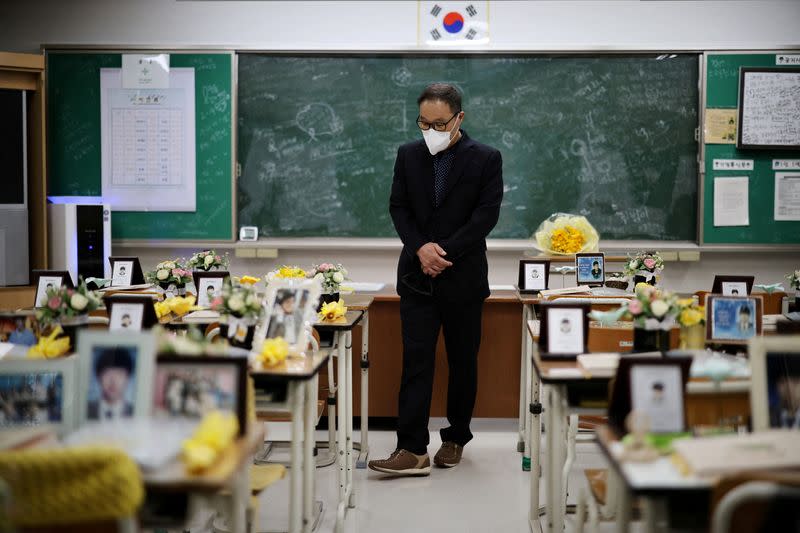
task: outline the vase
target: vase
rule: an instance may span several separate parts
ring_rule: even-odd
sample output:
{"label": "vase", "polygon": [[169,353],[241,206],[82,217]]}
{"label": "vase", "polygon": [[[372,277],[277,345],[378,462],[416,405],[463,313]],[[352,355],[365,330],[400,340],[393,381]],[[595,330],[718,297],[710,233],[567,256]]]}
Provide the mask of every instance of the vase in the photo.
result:
{"label": "vase", "polygon": [[88,314],[86,314],[68,317],[63,317],[58,320],[58,323],[61,327],[64,333],[70,340],[70,352],[76,352],[77,348],[77,338],[80,330],[88,329]]}
{"label": "vase", "polygon": [[240,318],[229,316],[222,316],[220,323],[220,336],[228,341],[231,346],[251,350],[254,338],[256,326],[256,320],[249,318]]}
{"label": "vase", "polygon": [[160,288],[163,292],[165,299],[172,297],[179,296],[186,296],[186,287],[185,283],[165,282],[159,282],[158,284]]}
{"label": "vase", "polygon": [[670,344],[670,331],[661,329],[650,330],[642,328],[634,328],[633,352],[647,352],[656,351],[665,352],[669,350]]}
{"label": "vase", "polygon": [[340,292],[335,292],[333,293],[324,293],[320,295],[319,304],[317,308],[317,313],[321,310],[323,305],[329,303],[334,302],[338,302],[340,298]]}
{"label": "vase", "polygon": [[681,326],[680,331],[680,349],[685,350],[701,350],[705,348],[705,326],[702,324],[697,324],[692,326]]}
{"label": "vase", "polygon": [[635,274],[633,279],[634,283],[634,288],[639,283],[646,283],[655,286],[656,284],[656,277],[655,273],[651,273],[646,271],[641,271]]}

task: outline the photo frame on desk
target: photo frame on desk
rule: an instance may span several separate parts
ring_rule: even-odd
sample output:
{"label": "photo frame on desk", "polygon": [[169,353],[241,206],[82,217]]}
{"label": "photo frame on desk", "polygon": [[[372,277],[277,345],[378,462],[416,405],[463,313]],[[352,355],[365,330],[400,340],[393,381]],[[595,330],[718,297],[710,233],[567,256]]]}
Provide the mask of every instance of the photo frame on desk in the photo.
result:
{"label": "photo frame on desk", "polygon": [[154,305],[153,298],[149,295],[116,293],[103,297],[106,306],[109,319],[109,331],[140,331],[150,329],[158,323]]}
{"label": "photo frame on desk", "polygon": [[155,338],[150,332],[136,332],[81,330],[77,338],[79,365],[78,371],[77,418],[78,425],[88,422],[118,423],[122,420],[147,416],[151,413],[153,375],[155,355]]}
{"label": "photo frame on desk", "polygon": [[724,275],[715,275],[712,287],[712,293],[727,296],[745,296],[751,294],[754,282],[754,276]]}
{"label": "photo frame on desk", "polygon": [[74,288],[74,284],[70,273],[64,270],[48,270],[34,269],[32,272],[32,283],[36,288],[34,301],[32,307],[41,307],[46,305],[46,290],[50,288],[59,289],[64,283],[69,288]]}
{"label": "photo frame on desk", "polygon": [[550,260],[533,260],[523,259],[519,261],[518,289],[521,294],[535,294],[541,291],[549,288],[549,280]]}
{"label": "photo frame on desk", "polygon": [[206,308],[211,307],[211,303],[216,296],[220,295],[225,281],[231,277],[228,271],[194,271],[192,275],[197,293],[197,306]]}
{"label": "photo frame on desk", "polygon": [[125,287],[146,284],[145,279],[138,257],[134,256],[111,256],[108,258],[111,268],[112,276],[111,287]]}
{"label": "photo frame on desk", "polygon": [[539,339],[540,355],[543,360],[566,359],[575,360],[579,354],[588,352],[589,319],[590,305],[583,303],[579,304],[541,303],[541,322]]}
{"label": "photo frame on desk", "polygon": [[44,329],[33,311],[21,311],[17,312],[0,312],[0,342],[10,343],[26,347],[34,345]]}
{"label": "photo frame on desk", "polygon": [[292,352],[301,353],[305,351],[308,342],[309,326],[316,321],[316,311],[321,291],[320,283],[312,279],[299,281],[293,280],[275,280],[269,283],[265,301],[266,311],[266,317],[262,325],[258,329],[253,344],[254,350],[267,338],[283,337],[289,345]]}
{"label": "photo frame on desk", "polygon": [[239,434],[244,435],[247,431],[247,410],[246,387],[248,375],[248,359],[244,357],[162,355],[157,358],[153,385],[153,415],[157,417],[182,417],[199,419],[212,410],[228,411],[236,414],[239,424]]}
{"label": "photo frame on desk", "polygon": [[723,296],[716,294],[709,294],[706,299],[706,344],[712,344],[745,345],[751,338],[762,335],[763,321],[763,300],[761,296]]}
{"label": "photo frame on desk", "polygon": [[576,281],[576,285],[602,286],[605,282],[605,260],[604,253],[600,252],[594,253],[575,253]]}
{"label": "photo frame on desk", "polygon": [[800,394],[796,394],[800,387],[800,334],[794,335],[752,338],[748,344],[748,353],[751,372],[751,383],[750,400],[753,431],[761,431],[778,428],[800,430]]}
{"label": "photo frame on desk", "polygon": [[77,357],[70,356],[56,359],[5,359],[0,362],[0,395],[4,401],[3,419],[0,423],[0,431],[33,427],[53,428],[61,437],[75,429],[76,399],[77,390],[76,373]]}
{"label": "photo frame on desk", "polygon": [[[692,356],[676,356],[668,358],[633,356],[625,356],[620,358],[615,378],[612,383],[611,395],[609,407],[609,423],[622,434],[628,433],[625,423],[626,417],[634,408],[649,414],[651,432],[679,432],[685,430],[686,418],[685,391],[689,378]],[[654,420],[661,416],[663,420]],[[675,390],[679,382],[679,389]]]}

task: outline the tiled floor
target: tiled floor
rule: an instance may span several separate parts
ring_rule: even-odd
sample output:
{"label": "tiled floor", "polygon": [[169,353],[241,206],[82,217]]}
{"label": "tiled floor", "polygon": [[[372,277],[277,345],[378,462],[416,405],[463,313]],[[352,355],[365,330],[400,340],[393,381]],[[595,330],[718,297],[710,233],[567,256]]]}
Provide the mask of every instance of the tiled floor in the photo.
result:
{"label": "tiled floor", "polygon": [[[466,448],[462,463],[457,468],[446,470],[435,468],[429,477],[392,479],[368,470],[355,470],[356,507],[348,512],[345,530],[350,533],[452,532],[467,533],[525,533],[530,532],[527,519],[529,490],[529,473],[521,471],[521,454],[516,452],[516,420],[483,420],[475,420],[472,428],[475,438]],[[288,478],[275,485],[262,494],[257,531],[286,531],[288,521]],[[334,529],[338,487],[336,466],[317,469],[317,498],[326,505],[319,532],[330,532]],[[574,489],[582,479],[583,468],[604,466],[604,458],[595,445],[580,443],[569,486]],[[383,457],[394,449],[395,437],[392,431],[370,431],[371,457]],[[429,454],[434,454],[440,443],[438,429],[445,421],[436,419],[431,422],[432,433]],[[270,424],[269,435],[278,440],[288,436],[288,425]],[[572,517],[567,517],[567,531],[573,531]],[[603,531],[613,531],[613,524],[603,524]],[[327,433],[320,432],[318,437],[325,440]]]}

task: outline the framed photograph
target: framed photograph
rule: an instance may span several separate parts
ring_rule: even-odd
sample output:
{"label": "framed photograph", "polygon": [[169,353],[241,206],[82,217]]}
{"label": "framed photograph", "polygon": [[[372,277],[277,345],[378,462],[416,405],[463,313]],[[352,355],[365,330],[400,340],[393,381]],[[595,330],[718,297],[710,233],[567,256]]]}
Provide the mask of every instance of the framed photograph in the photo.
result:
{"label": "framed photograph", "polygon": [[531,294],[540,292],[542,290],[546,290],[549,286],[549,276],[550,260],[528,260],[522,259],[519,264],[518,289],[520,293],[526,293]]}
{"label": "framed photograph", "polygon": [[54,359],[8,359],[0,361],[0,430],[35,426],[52,427],[61,437],[73,430],[75,425],[75,399],[77,391],[75,367],[78,359],[74,356]]}
{"label": "framed photograph", "polygon": [[116,293],[104,298],[109,318],[109,331],[140,331],[151,328],[158,323],[152,297],[148,295]]}
{"label": "framed photograph", "polygon": [[631,410],[643,411],[649,415],[651,432],[656,433],[679,432],[685,430],[685,388],[688,381],[692,360],[692,356],[675,356],[668,358],[658,358],[626,355],[620,358],[615,379],[612,386],[609,408],[609,422],[616,428],[626,433],[625,419]]}
{"label": "framed photograph", "polygon": [[111,256],[109,259],[112,271],[112,276],[111,287],[126,287],[136,285],[145,284],[145,280],[138,257],[132,256],[123,257],[121,256]]}
{"label": "framed photograph", "polygon": [[78,336],[79,371],[78,422],[112,422],[130,418],[146,416],[151,412],[153,373],[155,350],[154,336],[149,333],[115,331],[81,330]]}
{"label": "framed photograph", "polygon": [[763,301],[761,296],[723,296],[715,294],[708,294],[706,301],[706,339],[708,343],[729,344],[746,344],[749,339],[761,335],[762,331],[763,307]]}
{"label": "framed photograph", "polygon": [[259,345],[265,338],[283,337],[289,344],[292,351],[300,353],[304,351],[308,342],[308,329],[316,320],[316,311],[321,290],[319,283],[312,279],[302,281],[290,280],[282,281],[276,280],[269,283],[265,304],[267,308],[267,315],[263,326],[257,334],[254,344],[254,348]]}
{"label": "framed photograph", "polygon": [[225,280],[231,276],[228,271],[214,271],[210,272],[200,271],[193,271],[193,279],[197,293],[197,305],[200,307],[210,307],[212,302],[216,296],[221,294],[222,288]]}
{"label": "framed photograph", "polygon": [[576,304],[542,303],[541,308],[542,314],[539,340],[541,359],[564,358],[575,359],[579,354],[588,352],[588,334],[589,322],[588,315],[590,308],[590,304]]}
{"label": "framed photograph", "polygon": [[245,434],[247,429],[246,402],[247,357],[214,357],[208,356],[198,357],[169,355],[159,357],[156,363],[153,396],[153,415],[159,417],[175,417],[202,418],[208,411],[215,410],[229,411],[237,414],[240,434]]}
{"label": "framed photograph", "polygon": [[0,342],[29,346],[36,344],[41,327],[35,315],[31,312],[0,312]]}
{"label": "framed photograph", "polygon": [[800,430],[800,335],[787,335],[752,338],[749,342],[748,351],[751,370],[751,390],[750,394],[752,425],[754,432],[777,428]]}
{"label": "framed photograph", "polygon": [[605,282],[605,276],[604,253],[577,253],[575,257],[575,261],[577,281],[577,285],[602,286]]}
{"label": "framed photograph", "polygon": [[46,270],[32,270],[32,284],[36,286],[36,290],[33,307],[42,307],[47,304],[46,295],[46,291],[50,289],[58,289],[63,284],[71,288],[74,286],[70,273],[68,271]]}
{"label": "framed photograph", "polygon": [[754,276],[715,275],[711,293],[716,294],[721,294],[725,296],[747,296],[751,293],[754,282]]}

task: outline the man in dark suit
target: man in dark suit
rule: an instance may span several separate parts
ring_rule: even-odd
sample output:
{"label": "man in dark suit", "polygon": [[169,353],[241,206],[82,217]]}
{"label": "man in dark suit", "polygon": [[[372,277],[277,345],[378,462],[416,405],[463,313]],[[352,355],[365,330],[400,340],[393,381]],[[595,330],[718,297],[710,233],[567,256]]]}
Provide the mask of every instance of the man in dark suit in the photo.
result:
{"label": "man in dark suit", "polygon": [[424,138],[401,146],[396,157],[390,201],[390,213],[403,246],[398,265],[397,289],[401,299],[401,320],[403,344],[403,370],[399,398],[398,437],[397,448],[388,459],[371,461],[369,466],[374,470],[395,475],[428,475],[430,470],[428,425],[434,373],[435,351],[439,330],[443,329],[449,368],[447,407],[448,427],[441,430],[442,445],[433,461],[439,467],[452,467],[459,463],[464,445],[471,440],[470,424],[477,390],[477,357],[481,335],[482,304],[489,294],[486,237],[497,222],[503,194],[501,153],[497,150],[472,140],[460,127],[464,119],[459,91],[449,84],[432,84],[418,97],[419,111],[418,124]]}

